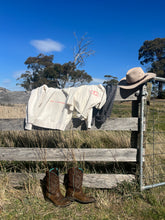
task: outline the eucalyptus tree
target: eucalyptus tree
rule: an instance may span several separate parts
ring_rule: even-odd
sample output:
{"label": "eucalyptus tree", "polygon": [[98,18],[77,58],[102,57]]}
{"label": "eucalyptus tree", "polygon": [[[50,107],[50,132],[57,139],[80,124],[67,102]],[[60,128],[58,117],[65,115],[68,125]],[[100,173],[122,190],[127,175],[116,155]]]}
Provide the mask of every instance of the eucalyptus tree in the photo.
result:
{"label": "eucalyptus tree", "polygon": [[[157,38],[153,40],[148,40],[144,41],[143,45],[141,46],[139,50],[139,54],[138,59],[139,59],[141,64],[143,65],[146,64],[148,65],[147,70],[147,71],[156,73],[158,77],[162,77],[165,78],[165,38]],[[160,81],[158,87],[159,93],[160,95],[163,89],[163,83],[161,82]]]}

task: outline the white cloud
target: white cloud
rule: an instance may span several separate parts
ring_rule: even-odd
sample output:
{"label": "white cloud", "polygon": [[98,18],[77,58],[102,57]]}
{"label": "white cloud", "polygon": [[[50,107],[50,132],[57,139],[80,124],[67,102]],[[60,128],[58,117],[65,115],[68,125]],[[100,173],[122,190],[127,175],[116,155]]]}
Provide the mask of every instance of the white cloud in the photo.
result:
{"label": "white cloud", "polygon": [[59,52],[62,51],[62,50],[64,47],[65,46],[60,43],[56,41],[50,39],[46,39],[44,40],[33,40],[29,43],[33,46],[38,50],[41,52],[51,52],[55,51]]}

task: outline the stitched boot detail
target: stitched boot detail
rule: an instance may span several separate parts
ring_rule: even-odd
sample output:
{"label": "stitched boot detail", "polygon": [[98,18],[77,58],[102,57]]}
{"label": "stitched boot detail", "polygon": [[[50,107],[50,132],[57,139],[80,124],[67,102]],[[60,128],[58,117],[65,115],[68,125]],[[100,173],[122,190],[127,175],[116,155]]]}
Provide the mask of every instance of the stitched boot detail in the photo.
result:
{"label": "stitched boot detail", "polygon": [[52,168],[52,169],[46,172],[46,175],[42,181],[41,179],[41,185],[45,200],[49,200],[50,201],[56,206],[63,207],[67,206],[71,204],[71,201],[64,197],[61,193],[60,188],[59,177],[59,173],[57,168]]}
{"label": "stitched boot detail", "polygon": [[90,203],[97,201],[93,197],[85,195],[83,192],[82,187],[83,177],[83,173],[82,169],[76,168],[70,168],[68,171],[66,185],[66,197],[72,201],[75,201],[86,204],[89,203]]}

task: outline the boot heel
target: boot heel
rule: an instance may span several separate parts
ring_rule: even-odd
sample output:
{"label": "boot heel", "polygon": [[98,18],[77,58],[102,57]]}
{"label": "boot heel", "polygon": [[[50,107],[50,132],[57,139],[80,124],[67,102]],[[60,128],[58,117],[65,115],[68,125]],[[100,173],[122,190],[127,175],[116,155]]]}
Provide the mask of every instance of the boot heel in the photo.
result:
{"label": "boot heel", "polygon": [[46,172],[46,175],[43,180],[40,181],[40,183],[42,190],[45,201],[47,201],[51,202],[56,206],[61,207],[65,207],[71,204],[71,201],[66,198],[61,194],[60,187],[59,177],[59,173],[57,168],[54,168]]}
{"label": "boot heel", "polygon": [[68,184],[66,184],[66,197],[71,201],[76,201],[80,203],[86,204],[88,203],[92,203],[96,201],[94,197],[88,196],[84,194],[82,189],[83,175],[83,170],[76,167],[76,168],[73,167],[68,170],[67,178],[68,179],[64,182]]}

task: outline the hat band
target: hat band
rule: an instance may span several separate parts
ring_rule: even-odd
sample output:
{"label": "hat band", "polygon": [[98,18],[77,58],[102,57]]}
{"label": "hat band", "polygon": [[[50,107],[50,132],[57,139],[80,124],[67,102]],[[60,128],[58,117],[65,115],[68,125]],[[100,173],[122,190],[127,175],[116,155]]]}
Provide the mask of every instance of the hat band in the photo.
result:
{"label": "hat band", "polygon": [[128,84],[133,85],[141,81],[147,77],[147,75],[144,76],[144,77],[137,81],[133,83],[128,83],[127,81]]}

